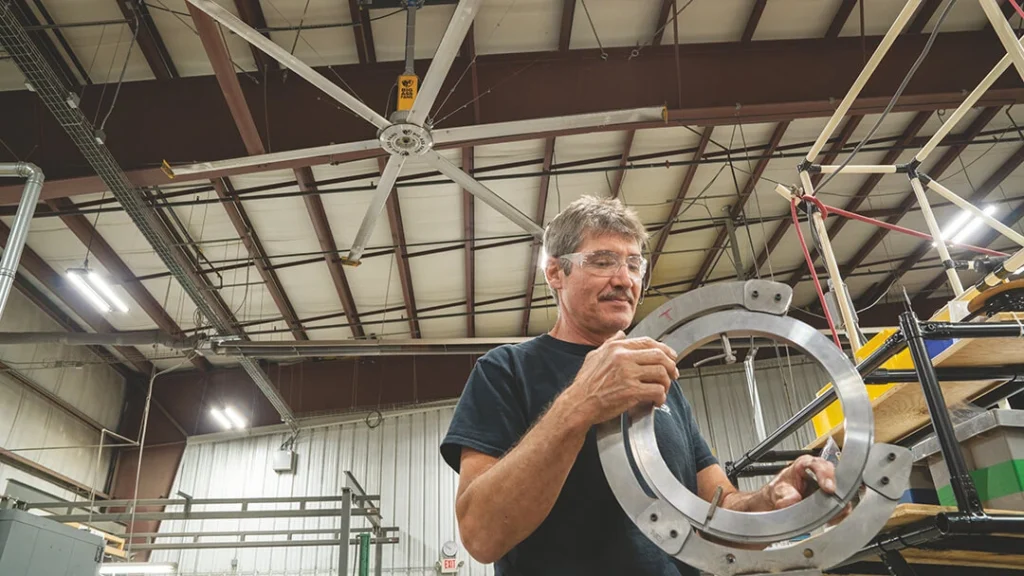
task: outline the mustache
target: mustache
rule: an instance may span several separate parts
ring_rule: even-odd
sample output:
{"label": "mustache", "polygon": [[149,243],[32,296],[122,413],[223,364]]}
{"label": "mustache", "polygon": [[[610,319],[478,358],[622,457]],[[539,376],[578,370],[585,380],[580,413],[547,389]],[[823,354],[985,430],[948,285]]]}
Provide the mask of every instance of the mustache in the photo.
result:
{"label": "mustache", "polygon": [[619,288],[599,296],[599,301],[606,301],[625,300],[631,304],[635,304],[632,294],[626,290]]}

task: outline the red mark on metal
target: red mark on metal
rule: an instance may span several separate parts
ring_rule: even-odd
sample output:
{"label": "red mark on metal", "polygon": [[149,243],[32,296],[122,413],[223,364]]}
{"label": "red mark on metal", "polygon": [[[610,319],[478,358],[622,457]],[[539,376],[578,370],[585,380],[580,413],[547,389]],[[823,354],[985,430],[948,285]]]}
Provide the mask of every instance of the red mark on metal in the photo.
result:
{"label": "red mark on metal", "polygon": [[659,316],[662,317],[669,319],[667,320],[672,320],[671,313],[671,309],[667,309]]}

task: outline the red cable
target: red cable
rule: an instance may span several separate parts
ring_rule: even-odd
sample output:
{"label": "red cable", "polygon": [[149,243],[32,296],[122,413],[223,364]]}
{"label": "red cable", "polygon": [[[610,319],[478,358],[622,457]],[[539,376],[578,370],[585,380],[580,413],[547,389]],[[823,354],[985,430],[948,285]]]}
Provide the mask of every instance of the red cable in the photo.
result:
{"label": "red cable", "polygon": [[[934,237],[928,234],[886,222],[834,207],[827,207],[815,198],[806,195],[804,198],[813,201],[825,214],[831,213],[851,219],[867,223],[922,239],[934,241]],[[1000,257],[1008,256],[1008,254],[986,248],[971,245],[961,244],[954,244],[965,249],[972,251],[991,256]]]}
{"label": "red cable", "polygon": [[1024,9],[1015,1],[1017,0],[1009,0],[1010,3],[1021,17],[1022,18],[1024,18]]}
{"label": "red cable", "polygon": [[[835,343],[842,350],[842,346],[834,322],[827,306],[820,282],[801,228],[797,212],[797,198],[791,198],[791,215],[805,259],[827,322]],[[804,197],[809,199],[819,206],[824,206],[815,197]]]}

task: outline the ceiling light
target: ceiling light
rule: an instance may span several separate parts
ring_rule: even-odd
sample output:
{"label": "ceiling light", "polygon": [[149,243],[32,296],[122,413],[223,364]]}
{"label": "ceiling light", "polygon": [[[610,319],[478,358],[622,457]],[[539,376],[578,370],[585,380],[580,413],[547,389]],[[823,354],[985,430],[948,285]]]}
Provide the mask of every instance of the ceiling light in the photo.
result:
{"label": "ceiling light", "polygon": [[92,305],[99,311],[104,314],[108,313],[112,310],[111,306],[90,287],[84,279],[82,274],[84,271],[80,269],[70,269],[66,271],[69,280]]}
{"label": "ceiling light", "polygon": [[127,313],[129,309],[125,303],[114,291],[111,286],[103,276],[97,272],[86,268],[71,268],[66,271],[67,278],[97,310],[105,314],[115,309],[123,313]]}
{"label": "ceiling light", "polygon": [[123,313],[128,313],[128,306],[115,294],[111,287],[101,275],[94,271],[90,271],[87,278],[92,285],[113,307]]}
{"label": "ceiling light", "polygon": [[212,408],[210,412],[219,425],[226,430],[230,429],[233,427],[232,423],[224,413],[220,409],[216,408]]}
{"label": "ceiling light", "polygon": [[[974,217],[969,224],[953,237],[952,243],[956,244],[963,243],[986,222],[981,217]],[[994,216],[998,209],[996,205],[990,205],[983,210],[983,213],[988,216]]]}
{"label": "ceiling light", "polygon": [[231,407],[226,407],[223,409],[223,413],[237,429],[245,429],[248,423]]}
{"label": "ceiling light", "polygon": [[963,211],[941,232],[941,239],[945,241],[957,234],[965,225],[967,225],[971,218],[971,213]]}
{"label": "ceiling light", "polygon": [[99,568],[99,574],[104,575],[122,575],[177,574],[177,564],[173,563],[111,563],[109,564],[102,564]]}

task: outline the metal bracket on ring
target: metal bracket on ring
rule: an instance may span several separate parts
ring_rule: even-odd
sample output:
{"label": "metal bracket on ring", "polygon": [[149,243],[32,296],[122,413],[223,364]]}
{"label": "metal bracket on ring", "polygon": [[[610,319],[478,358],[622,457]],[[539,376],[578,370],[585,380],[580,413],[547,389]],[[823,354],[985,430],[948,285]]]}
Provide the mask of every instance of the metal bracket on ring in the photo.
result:
{"label": "metal bracket on ring", "polygon": [[[820,569],[839,563],[860,549],[884,524],[908,484],[911,457],[905,448],[873,444],[873,415],[862,380],[846,356],[818,331],[785,315],[793,294],[789,286],[760,280],[715,285],[690,292],[663,305],[640,322],[630,335],[651,337],[669,344],[684,357],[701,345],[725,334],[777,338],[804,352],[823,366],[835,386],[847,419],[846,443],[836,474],[838,499],[815,493],[797,505],[783,510],[751,514],[718,508],[710,515],[710,504],[693,494],[675,478],[658,451],[654,421],[665,416],[650,408],[636,411],[598,426],[598,444],[603,468],[616,498],[640,529],[667,553],[706,572],[723,575]],[[718,544],[700,535],[742,544],[775,542],[810,532],[841,512],[846,502],[860,500],[849,518],[826,532],[801,541],[799,545],[755,551]],[[635,476],[626,452],[630,451],[641,479]],[[643,490],[641,480],[653,496]]]}

